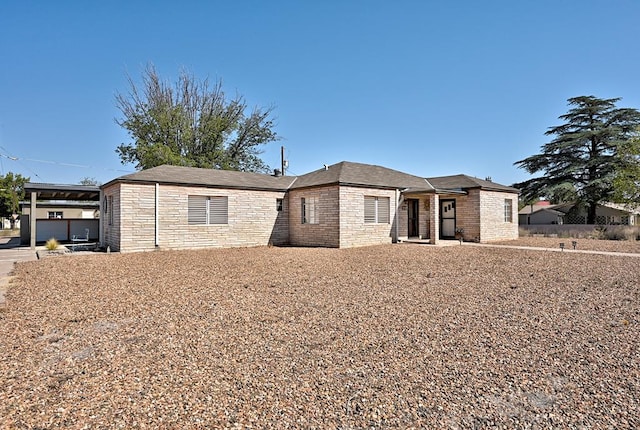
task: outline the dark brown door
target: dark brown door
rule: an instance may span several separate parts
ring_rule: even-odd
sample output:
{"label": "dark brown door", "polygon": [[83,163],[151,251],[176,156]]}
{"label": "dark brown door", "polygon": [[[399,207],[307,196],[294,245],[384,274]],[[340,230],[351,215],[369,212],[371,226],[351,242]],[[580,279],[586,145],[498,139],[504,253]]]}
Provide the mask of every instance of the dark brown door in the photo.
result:
{"label": "dark brown door", "polygon": [[408,219],[408,237],[419,237],[419,199],[407,199]]}

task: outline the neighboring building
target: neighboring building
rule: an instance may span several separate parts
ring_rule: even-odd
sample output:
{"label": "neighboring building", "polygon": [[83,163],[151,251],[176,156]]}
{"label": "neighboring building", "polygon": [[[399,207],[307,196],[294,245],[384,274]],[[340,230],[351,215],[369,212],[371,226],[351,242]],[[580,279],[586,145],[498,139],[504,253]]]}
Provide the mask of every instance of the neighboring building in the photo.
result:
{"label": "neighboring building", "polygon": [[[20,227],[21,243],[25,244],[29,243],[33,249],[37,243],[44,242],[51,238],[55,238],[60,242],[66,242],[71,240],[73,236],[85,235],[88,228],[92,242],[97,243],[100,237],[100,189],[96,186],[32,183],[25,183],[25,201],[21,203]],[[36,217],[30,217],[33,212]]]}
{"label": "neighboring building", "polygon": [[534,204],[523,207],[518,214],[518,219],[519,225],[536,225],[563,224],[564,222],[565,213],[561,211],[552,208],[552,205],[547,201],[541,201]]}
{"label": "neighboring building", "polygon": [[[550,204],[548,201],[541,201],[532,205],[528,205],[520,210],[518,216],[520,225],[579,224],[586,224],[587,218],[587,213],[586,208],[575,203]],[[626,208],[622,205],[608,203],[597,205],[596,212],[596,225],[638,225],[640,222],[640,211]]]}
{"label": "neighboring building", "polygon": [[488,181],[461,175],[426,179],[383,167],[351,162],[341,162],[301,176],[273,176],[262,174],[164,165],[117,178],[101,186],[101,243],[114,251],[127,252],[161,249],[175,249],[275,245],[349,247],[389,243],[415,238],[428,239],[432,244],[441,239],[461,238],[465,240],[483,242],[518,238],[517,207],[519,190]]}
{"label": "neighboring building", "polygon": [[[100,214],[99,201],[44,201],[37,204],[36,215],[37,219],[94,219],[99,218]],[[30,215],[30,202],[24,201],[20,202],[21,214],[28,216]]]}

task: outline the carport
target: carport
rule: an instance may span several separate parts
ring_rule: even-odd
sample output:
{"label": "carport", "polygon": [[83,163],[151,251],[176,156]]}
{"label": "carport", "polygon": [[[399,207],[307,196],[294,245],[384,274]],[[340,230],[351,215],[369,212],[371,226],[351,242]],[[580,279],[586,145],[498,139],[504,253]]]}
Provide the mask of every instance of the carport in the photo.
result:
{"label": "carport", "polygon": [[[49,219],[38,219],[37,214],[38,204],[51,204],[52,201],[65,202],[98,202],[100,213],[102,212],[101,201],[100,197],[101,193],[98,186],[82,185],[67,185],[35,183],[26,183],[24,187],[25,191],[25,197],[30,199],[29,211],[30,213],[28,223],[30,248],[35,249],[38,235],[37,231],[39,223],[50,221]],[[91,238],[98,240],[102,235],[102,226],[99,219],[70,218],[58,221],[64,221],[66,241],[74,235],[83,235],[86,228],[90,229]],[[21,222],[21,231],[24,226],[26,223]],[[21,238],[24,236],[21,232]],[[41,228],[45,225],[41,224]]]}

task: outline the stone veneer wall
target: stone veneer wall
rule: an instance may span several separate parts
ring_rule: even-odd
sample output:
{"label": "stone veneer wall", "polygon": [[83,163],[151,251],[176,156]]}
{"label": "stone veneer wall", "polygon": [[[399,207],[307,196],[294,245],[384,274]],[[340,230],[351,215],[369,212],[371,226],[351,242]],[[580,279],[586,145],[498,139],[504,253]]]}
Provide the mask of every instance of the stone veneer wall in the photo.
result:
{"label": "stone veneer wall", "polygon": [[[289,195],[290,203],[289,221],[290,231],[290,244],[296,246],[313,246],[336,247],[342,248],[391,243],[395,236],[396,208],[396,194],[394,190],[341,186],[334,185],[290,191]],[[390,197],[390,223],[378,224],[364,224],[364,196]],[[301,198],[318,197],[318,224],[301,223]]]}
{"label": "stone veneer wall", "polygon": [[[112,197],[113,208],[107,207],[103,209],[105,213],[101,215],[100,221],[103,226],[103,233],[104,237],[102,241],[105,247],[109,246],[112,251],[120,251],[120,194],[121,184],[115,184],[103,190],[103,199],[109,202],[109,197]],[[110,219],[110,214],[113,214],[113,219]]]}
{"label": "stone veneer wall", "polygon": [[[395,238],[395,222],[397,221],[396,210],[397,206],[396,199],[396,190],[390,190],[342,186],[339,193],[340,203],[340,247],[350,247],[374,245],[391,243]],[[388,223],[364,223],[364,200],[365,196],[384,197],[388,197],[390,206],[390,219]]]}
{"label": "stone veneer wall", "polygon": [[[203,187],[189,187],[160,185],[158,193],[158,249],[190,249],[214,247],[255,246],[288,243],[288,229],[287,200],[284,192],[244,190],[214,189]],[[119,203],[130,210],[121,213],[114,200],[114,213],[120,213],[119,238],[115,233],[105,231],[108,244],[113,243],[112,250],[123,252],[143,251],[156,249],[155,236],[155,184],[120,184]],[[213,196],[228,196],[228,224],[188,225],[188,199],[188,195]],[[276,211],[276,201],[279,197],[283,199],[283,211]],[[110,189],[105,191],[106,196]]]}
{"label": "stone veneer wall", "polygon": [[[291,245],[298,246],[340,247],[340,218],[339,214],[340,196],[339,186],[335,185],[332,186],[328,186],[295,190],[289,191],[289,241]],[[317,211],[318,223],[314,224],[307,223],[303,224],[301,218],[301,198],[318,197],[318,206]]]}
{"label": "stone veneer wall", "polygon": [[449,199],[455,199],[456,203],[456,229],[462,228],[464,231],[463,236],[463,240],[468,241],[480,241],[481,237],[480,203],[480,189],[470,189],[467,195],[439,195],[440,200]]}
{"label": "stone veneer wall", "polygon": [[[518,229],[517,215],[518,207],[518,199],[516,194],[511,193],[474,189],[469,189],[467,195],[439,195],[439,199],[456,199],[456,228],[464,229],[463,240],[471,241],[487,242],[501,240],[518,239]],[[504,222],[504,199],[512,199],[513,222]]]}
{"label": "stone veneer wall", "polygon": [[[407,207],[402,202],[396,213],[396,191],[369,188],[328,186],[283,192],[219,189],[159,185],[159,214],[158,243],[160,249],[175,249],[217,247],[276,245],[348,247],[390,243],[396,239],[396,222],[399,239],[407,236]],[[103,190],[105,198],[113,197],[113,209],[107,208],[103,218],[104,246],[110,246],[111,250],[123,252],[155,250],[155,184],[117,183]],[[516,194],[473,189],[466,195],[440,195],[434,202],[442,199],[456,198],[456,228],[464,228],[464,240],[485,242],[518,238],[518,200]],[[188,195],[228,196],[228,225],[188,225]],[[390,222],[386,224],[364,224],[364,196],[390,197]],[[301,197],[318,197],[318,224],[301,224]],[[438,230],[437,226],[430,225],[430,213],[440,208],[432,208],[426,199],[420,199],[419,224],[420,234],[423,238]],[[512,199],[513,222],[504,222],[504,199]],[[283,212],[276,211],[277,198],[283,199]],[[122,214],[120,207],[129,208]],[[114,215],[113,220],[108,219],[112,211]]]}
{"label": "stone veneer wall", "polygon": [[[513,193],[490,191],[480,191],[480,216],[482,220],[480,240],[486,242],[501,240],[508,240],[517,239],[519,235],[518,226],[518,195]],[[505,199],[512,199],[512,222],[505,222],[504,211],[504,207]]]}

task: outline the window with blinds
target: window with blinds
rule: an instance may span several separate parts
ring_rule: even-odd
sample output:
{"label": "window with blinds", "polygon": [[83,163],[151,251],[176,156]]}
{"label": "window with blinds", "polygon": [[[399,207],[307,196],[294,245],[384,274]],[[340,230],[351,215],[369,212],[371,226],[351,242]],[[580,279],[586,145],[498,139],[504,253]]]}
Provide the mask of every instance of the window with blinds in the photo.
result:
{"label": "window with blinds", "polygon": [[108,198],[107,210],[108,218],[108,225],[113,225],[114,218],[114,214],[113,197],[111,194]]}
{"label": "window with blinds", "polygon": [[222,224],[228,224],[228,198],[225,196],[188,196],[188,224],[193,225]]}
{"label": "window with blinds", "polygon": [[390,220],[390,198],[388,197],[364,196],[364,223],[373,223],[388,224]]}
{"label": "window with blinds", "polygon": [[318,211],[318,197],[309,197],[307,198],[301,198],[301,224],[319,224]]}
{"label": "window with blinds", "polygon": [[513,222],[512,209],[513,211],[512,200],[510,199],[505,199],[504,202],[504,221],[509,223]]}

